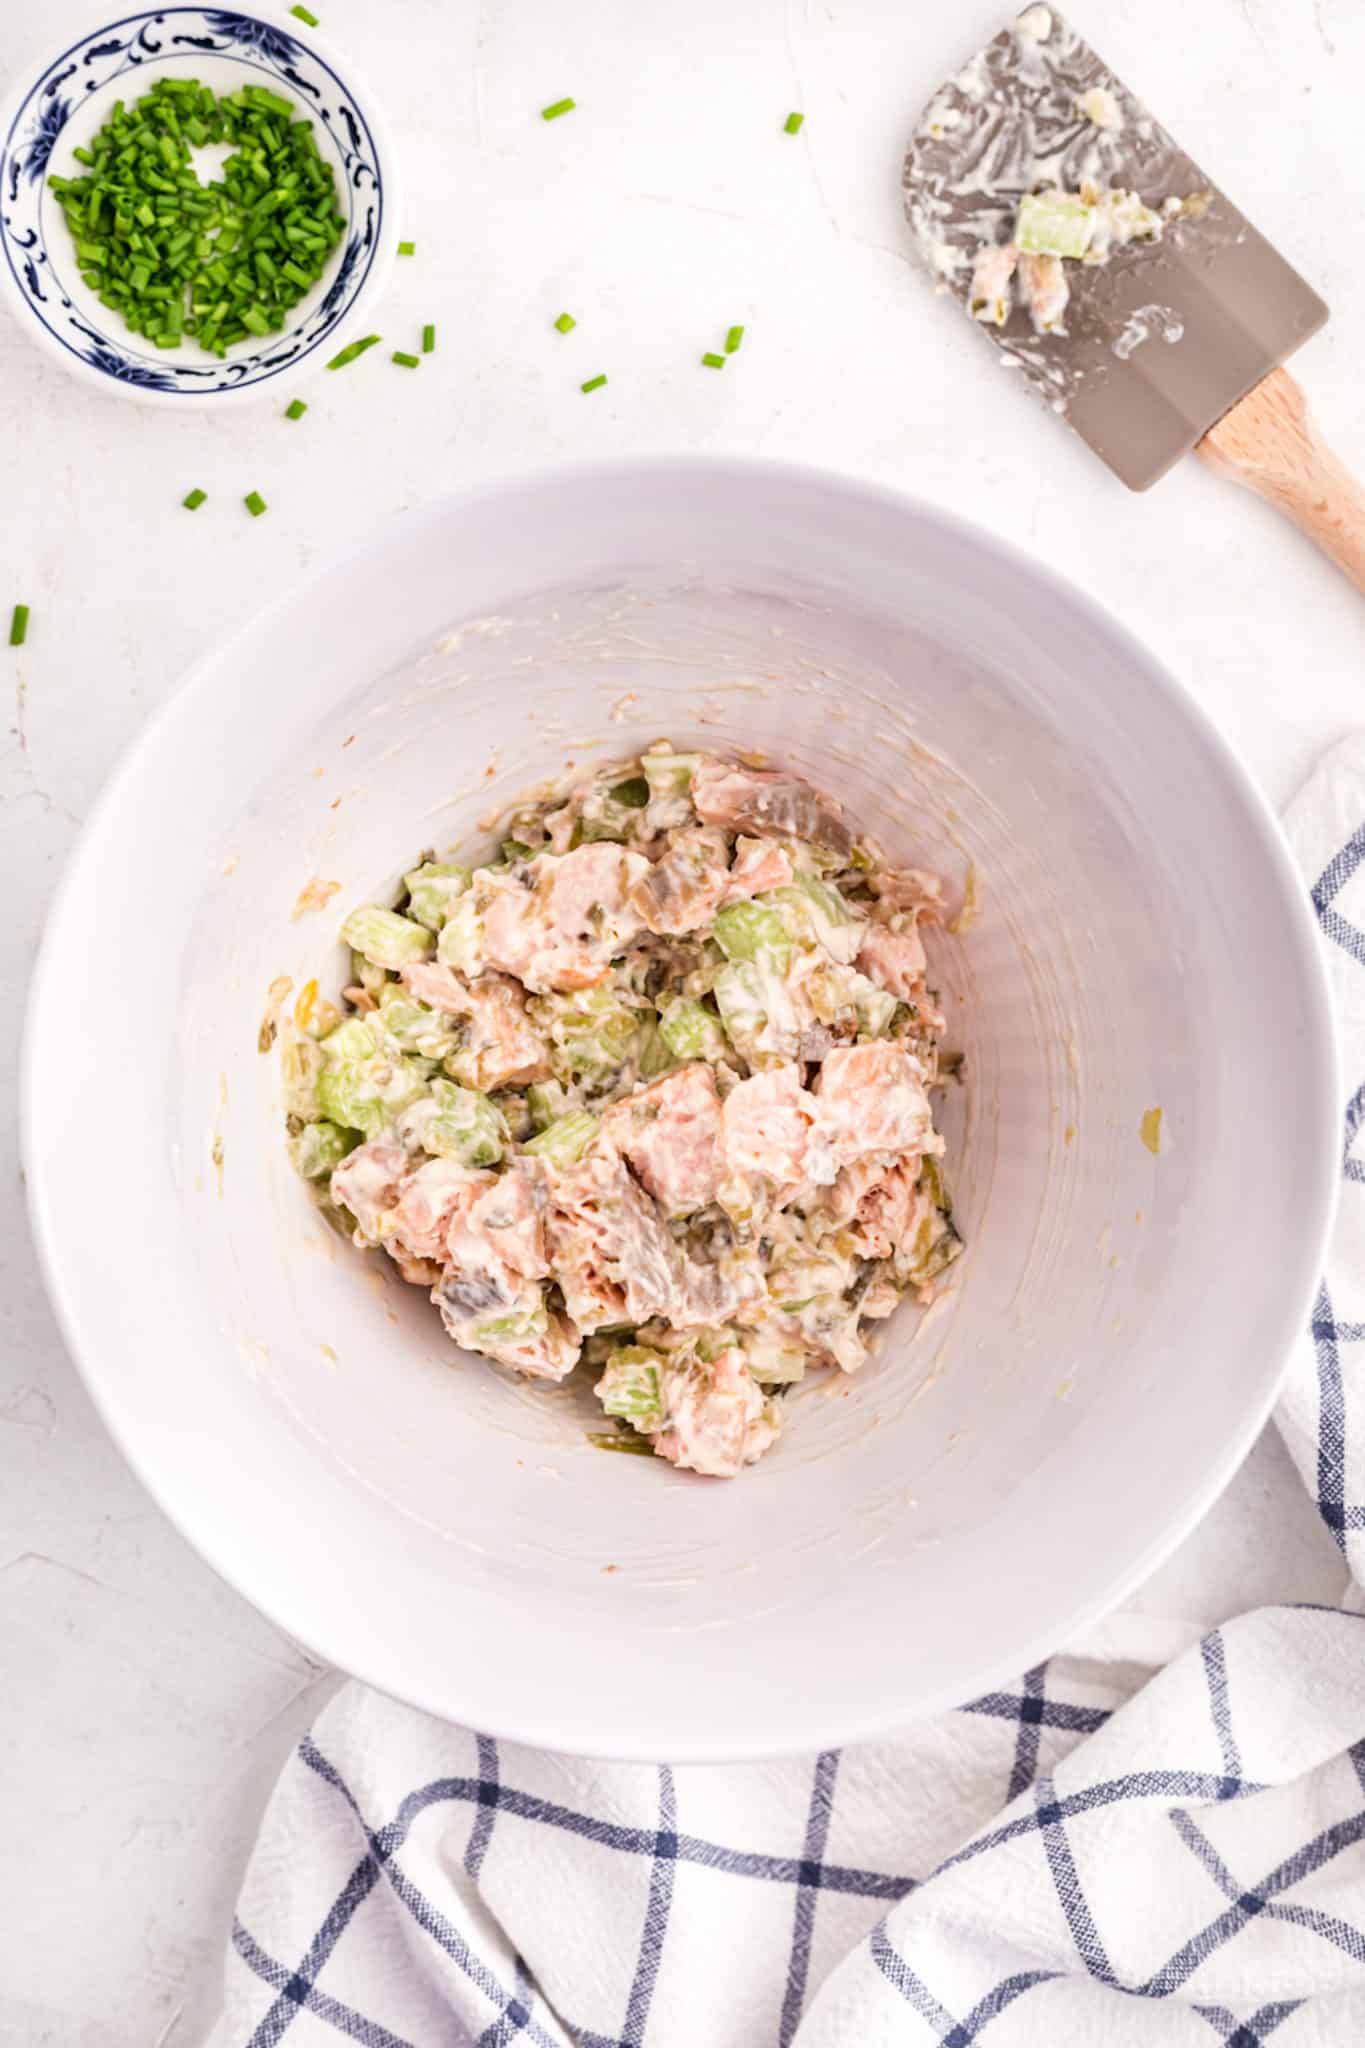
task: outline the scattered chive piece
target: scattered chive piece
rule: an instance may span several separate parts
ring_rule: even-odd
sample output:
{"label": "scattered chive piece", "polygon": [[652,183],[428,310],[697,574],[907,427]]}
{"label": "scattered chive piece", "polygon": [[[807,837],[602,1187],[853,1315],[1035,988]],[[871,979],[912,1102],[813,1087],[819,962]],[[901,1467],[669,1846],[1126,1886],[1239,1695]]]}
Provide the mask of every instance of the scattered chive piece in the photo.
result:
{"label": "scattered chive piece", "polygon": [[581,384],[580,388],[583,393],[589,393],[605,385],[608,381],[605,374],[600,374]]}
{"label": "scattered chive piece", "polygon": [[715,369],[723,369],[725,365],[725,359],[724,355],[712,352],[702,354],[701,361],[703,365]]}
{"label": "scattered chive piece", "polygon": [[736,325],[730,327],[727,333],[725,344],[725,353],[730,354],[737,352],[741,345],[745,330],[743,325]]}
{"label": "scattered chive piece", "polygon": [[571,97],[566,97],[545,107],[541,111],[543,120],[551,121],[575,109],[576,101]]}
{"label": "scattered chive piece", "polygon": [[318,27],[319,19],[305,5],[297,4],[291,7],[290,11],[293,16],[301,20],[310,27]]}
{"label": "scattered chive piece", "polygon": [[436,331],[434,323],[428,323],[423,326],[422,335],[422,353],[428,353],[434,352]]}
{"label": "scattered chive piece", "polygon": [[576,319],[567,312],[561,312],[553,324],[557,332],[564,336],[576,326]]}
{"label": "scattered chive piece", "polygon": [[189,491],[182,501],[184,507],[192,511],[197,510],[200,505],[206,501],[207,493],[200,488],[196,487]]}
{"label": "scattered chive piece", "polygon": [[348,365],[368,349],[381,341],[381,336],[376,334],[367,336],[348,345],[329,361],[325,367],[329,370],[335,370]]}
{"label": "scattered chive piece", "polygon": [[253,490],[245,496],[244,501],[245,507],[253,517],[258,517],[267,510],[266,502],[257,491]]}
{"label": "scattered chive piece", "polygon": [[402,256],[411,256],[415,254],[415,241],[408,240],[399,242],[397,246],[397,255]]}
{"label": "scattered chive piece", "polygon": [[28,622],[30,614],[30,606],[17,602],[13,609],[9,638],[9,644],[13,647],[21,646],[25,643]]}
{"label": "scattered chive piece", "polygon": [[308,408],[305,402],[296,398],[290,402],[285,411],[285,418],[295,421],[303,417]]}
{"label": "scattered chive piece", "polygon": [[784,124],[784,132],[790,135],[794,135],[800,132],[805,117],[803,113],[794,111],[789,113]]}
{"label": "scattered chive piece", "polygon": [[420,365],[420,356],[404,351],[394,351],[391,356],[391,362],[404,367],[414,368]]}

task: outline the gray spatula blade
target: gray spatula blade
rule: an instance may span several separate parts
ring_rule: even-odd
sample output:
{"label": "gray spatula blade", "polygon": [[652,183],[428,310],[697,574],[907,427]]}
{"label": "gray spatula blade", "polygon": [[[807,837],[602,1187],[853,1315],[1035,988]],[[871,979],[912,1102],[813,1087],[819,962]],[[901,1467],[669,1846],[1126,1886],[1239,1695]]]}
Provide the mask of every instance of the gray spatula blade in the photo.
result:
{"label": "gray spatula blade", "polygon": [[[966,304],[973,265],[982,245],[1009,242],[1021,196],[1047,183],[1074,191],[1086,177],[1103,189],[1130,189],[1158,211],[1169,198],[1192,203],[1154,242],[1120,245],[1104,264],[1065,263],[1071,294],[1063,332],[1035,334],[1028,313],[1016,305],[1004,327],[972,322],[1131,489],[1146,489],[1329,317],[1324,303],[1053,8],[1032,5],[940,89],[922,115],[904,163],[905,210],[919,251],[938,282]],[[1098,125],[1081,107],[1097,87],[1111,96],[1112,106],[1092,101],[1112,126]]]}

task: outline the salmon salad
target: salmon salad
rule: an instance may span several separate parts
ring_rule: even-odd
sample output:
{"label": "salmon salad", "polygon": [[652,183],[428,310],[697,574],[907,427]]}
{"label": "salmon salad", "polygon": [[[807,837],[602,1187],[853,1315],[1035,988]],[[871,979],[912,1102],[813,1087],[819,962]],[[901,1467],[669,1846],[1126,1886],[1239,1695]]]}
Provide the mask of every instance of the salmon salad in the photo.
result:
{"label": "salmon salad", "polygon": [[452,1342],[514,1372],[553,1382],[590,1372],[604,1413],[603,1448],[640,1450],[697,1474],[734,1477],[778,1440],[787,1392],[810,1373],[856,1373],[873,1332],[906,1297],[926,1304],[961,1249],[946,1190],[932,1100],[954,1063],[939,1053],[944,1020],[929,984],[923,932],[946,914],[937,876],[888,865],[833,801],[796,775],[759,760],[679,751],[663,743],[508,815],[501,842],[480,866],[424,857],[405,877],[395,905],[359,907],[342,924],[352,975],[338,1006],[306,989],[282,1038],[291,1156],[356,1245],[384,1250],[406,1280],[427,1289]]}

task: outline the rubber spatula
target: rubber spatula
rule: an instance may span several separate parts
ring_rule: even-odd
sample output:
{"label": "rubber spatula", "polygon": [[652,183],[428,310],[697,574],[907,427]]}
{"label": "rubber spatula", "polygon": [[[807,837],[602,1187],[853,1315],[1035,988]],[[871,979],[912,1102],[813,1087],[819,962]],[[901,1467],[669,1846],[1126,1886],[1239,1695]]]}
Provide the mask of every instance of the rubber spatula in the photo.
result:
{"label": "rubber spatula", "polygon": [[1283,511],[1365,591],[1365,492],[1318,438],[1297,384],[1280,365],[1328,319],[1328,307],[1053,8],[1033,4],[937,92],[922,116],[906,157],[903,180],[907,215],[920,253],[941,286],[953,293],[1010,364],[1133,490],[1145,490],[1191,449]]}

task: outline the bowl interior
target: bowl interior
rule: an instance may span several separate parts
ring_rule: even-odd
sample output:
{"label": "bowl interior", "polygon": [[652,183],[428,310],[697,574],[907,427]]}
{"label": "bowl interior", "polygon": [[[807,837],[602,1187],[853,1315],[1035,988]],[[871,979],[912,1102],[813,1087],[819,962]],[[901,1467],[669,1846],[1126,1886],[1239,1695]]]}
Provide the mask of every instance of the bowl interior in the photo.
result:
{"label": "bowl interior", "polygon": [[[141,395],[190,398],[258,390],[317,350],[332,352],[340,328],[390,252],[394,226],[386,215],[387,151],[376,131],[375,118],[331,61],[299,36],[259,17],[212,8],[170,7],[131,14],[91,32],[58,53],[7,110],[0,132],[0,232],[9,276],[30,317],[71,366]],[[286,98],[312,125],[319,152],[334,172],[337,202],[347,226],[320,280],[288,315],[284,328],[253,343],[238,343],[221,359],[199,348],[190,336],[175,350],[159,350],[102,303],[80,273],[71,231],[47,182],[50,175],[79,176],[83,167],[73,154],[108,120],[116,100],[131,104],[161,78],[194,78],[220,96],[254,83]],[[196,169],[204,182],[216,175],[227,148],[210,146],[195,152]]]}
{"label": "bowl interior", "polygon": [[[71,1338],[116,1433],[173,1516],[244,1591],[329,1658],[435,1711],[538,1742],[620,1755],[753,1756],[874,1732],[961,1698],[1044,1652],[1153,1563],[1226,1480],[1265,1414],[1314,1274],[1333,1179],[1332,1047],[1310,925],[1271,823],[1214,735],[1136,646],[1072,592],[970,530],[878,493],[791,471],[662,462],[546,479],[454,502],[276,607],[204,670],[137,749],[82,846],[49,931],[30,1031],[29,1162],[39,1236]],[[785,1441],[736,1484],[709,1483],[590,1446],[591,1395],[516,1382],[452,1350],[425,1298],[325,1228],[284,1157],[278,1060],[256,1049],[271,982],[340,981],[339,918],[390,886],[421,849],[478,846],[499,806],[538,780],[668,734],[684,745],[765,747],[837,794],[895,857],[940,868],[974,907],[933,956],[967,1083],[946,1097],[947,1165],[968,1250],[949,1293],[928,1313],[902,1308],[858,1379],[815,1379],[792,1393]],[[88,987],[101,996],[101,1059],[122,1090],[117,1178],[90,1243],[88,1109],[66,1082],[85,1058]],[[298,914],[312,881],[337,885],[323,914]],[[1159,1152],[1144,1142],[1144,1118],[1161,1109]]]}

